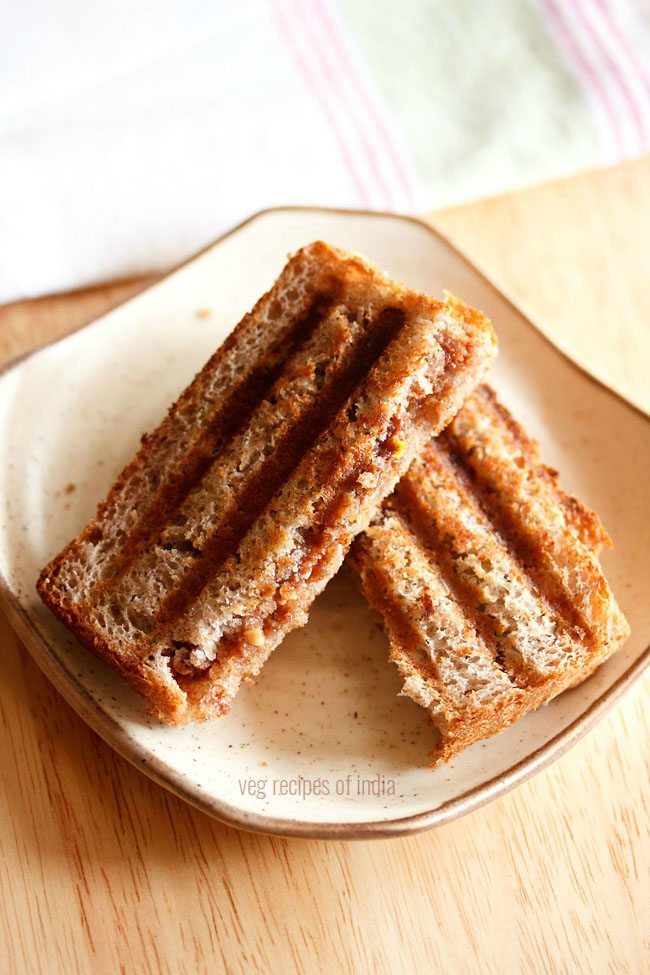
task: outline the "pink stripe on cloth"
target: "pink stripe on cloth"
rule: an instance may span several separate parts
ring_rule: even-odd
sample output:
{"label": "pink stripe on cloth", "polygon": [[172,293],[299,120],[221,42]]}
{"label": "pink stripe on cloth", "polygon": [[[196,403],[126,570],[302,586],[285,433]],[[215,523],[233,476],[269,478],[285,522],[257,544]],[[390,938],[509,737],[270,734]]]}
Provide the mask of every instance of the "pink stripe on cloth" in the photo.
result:
{"label": "pink stripe on cloth", "polygon": [[637,150],[642,151],[645,144],[645,127],[637,101],[612,50],[611,37],[611,30],[606,30],[603,37],[595,28],[593,22],[594,10],[590,0],[573,0],[572,5],[599,59],[606,67],[609,74],[619,91],[633,121],[638,138]]}
{"label": "pink stripe on cloth", "polygon": [[604,0],[592,0],[596,7],[600,9],[602,17],[612,34],[617,40],[624,52],[627,59],[634,69],[644,87],[650,92],[650,65],[646,68],[637,55],[634,45],[625,36],[616,16],[609,4]]}
{"label": "pink stripe on cloth", "polygon": [[[606,0],[593,0],[595,6],[599,8],[602,19],[610,33],[618,45],[625,60],[631,67],[638,80],[645,91],[646,96],[641,107],[646,123],[650,112],[650,67],[646,68],[637,55],[635,47],[624,34],[615,15]],[[644,129],[647,146],[648,128],[645,124]]]}
{"label": "pink stripe on cloth", "polygon": [[271,0],[276,21],[289,46],[292,51],[298,67],[321,107],[338,144],[342,160],[356,195],[363,207],[370,207],[370,201],[364,181],[357,170],[353,156],[349,150],[348,145],[339,128],[335,114],[331,109],[325,87],[322,91],[318,71],[313,71],[307,60],[303,56],[290,24],[289,18],[285,17],[282,0]]}
{"label": "pink stripe on cloth", "polygon": [[646,69],[638,57],[634,45],[630,43],[623,33],[616,16],[609,5],[605,0],[592,0],[596,7],[600,9],[602,17],[611,32],[616,38],[641,81],[648,91],[650,91],[650,66]]}
{"label": "pink stripe on cloth", "polygon": [[[349,150],[356,141],[365,164],[370,185],[374,184],[379,191],[379,203],[381,207],[392,208],[392,199],[391,188],[384,179],[380,169],[374,148],[366,136],[364,120],[357,117],[355,110],[355,102],[354,95],[339,72],[330,62],[329,52],[326,45],[322,43],[320,32],[312,27],[303,0],[292,0],[295,13],[302,23],[302,36],[309,44],[317,72],[324,85],[336,99],[336,112],[346,117],[348,132],[347,142]],[[311,5],[310,0],[306,0],[307,7],[314,9]]]}
{"label": "pink stripe on cloth", "polygon": [[578,40],[572,27],[556,0],[539,0],[546,11],[552,26],[569,54],[591,96],[591,103],[596,108],[597,118],[605,132],[615,141],[618,159],[623,155],[623,138],[619,118],[606,87],[583,51],[582,43]]}
{"label": "pink stripe on cloth", "polygon": [[394,177],[401,187],[409,209],[415,209],[415,195],[405,162],[400,156],[393,137],[383,118],[351,52],[343,31],[334,19],[327,0],[313,0],[313,6],[318,12],[325,31],[341,67],[345,72],[351,84],[352,90],[357,92],[370,121],[374,125],[376,137],[382,150],[389,161],[393,170]]}

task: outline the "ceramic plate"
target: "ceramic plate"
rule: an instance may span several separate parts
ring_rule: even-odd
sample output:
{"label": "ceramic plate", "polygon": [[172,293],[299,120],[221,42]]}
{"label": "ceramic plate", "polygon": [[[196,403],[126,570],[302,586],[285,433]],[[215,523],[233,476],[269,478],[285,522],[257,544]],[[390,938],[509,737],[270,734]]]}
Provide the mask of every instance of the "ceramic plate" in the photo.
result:
{"label": "ceramic plate", "polygon": [[[481,273],[424,223],[394,216],[302,209],[282,209],[260,213],[146,291],[63,340],[42,349],[6,370],[0,381],[0,564],[7,610],[30,652],[68,701],[107,742],[160,783],[217,818],[249,829],[292,835],[360,837],[403,834],[441,824],[497,796],[549,763],[593,725],[649,661],[650,603],[648,596],[650,421],[566,360]],[[431,771],[426,764],[433,743],[425,712],[399,694],[397,672],[387,661],[387,641],[344,571],[315,603],[308,626],[289,637],[273,656],[255,685],[242,689],[229,716],[207,724],[168,729],[149,717],[143,703],[120,679],[76,643],[39,602],[34,589],[39,569],[81,528],[137,446],[142,433],[156,426],[170,403],[279,272],[289,252],[316,238],[362,253],[409,285],[435,294],[447,289],[489,313],[499,334],[500,355],[490,379],[509,408],[541,442],[544,459],[562,472],[562,483],[599,511],[616,544],[604,557],[605,569],[633,629],[626,647],[580,687],[565,694],[495,738],[472,747],[450,765]]]}

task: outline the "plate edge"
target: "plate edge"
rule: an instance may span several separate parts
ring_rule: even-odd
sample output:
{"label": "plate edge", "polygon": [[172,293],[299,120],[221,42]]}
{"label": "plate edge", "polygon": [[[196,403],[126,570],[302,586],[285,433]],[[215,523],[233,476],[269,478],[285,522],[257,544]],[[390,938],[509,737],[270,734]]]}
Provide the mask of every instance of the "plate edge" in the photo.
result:
{"label": "plate edge", "polygon": [[[431,810],[396,819],[351,823],[330,823],[320,826],[308,821],[280,819],[257,813],[246,813],[226,802],[205,800],[197,790],[176,784],[173,777],[178,775],[167,763],[142,752],[120,725],[106,714],[74,677],[65,671],[14,592],[7,578],[0,571],[0,602],[13,628],[34,660],[68,703],[95,732],[124,758],[154,781],[200,810],[230,826],[269,835],[318,839],[373,839],[410,835],[442,825],[470,812],[507,793],[549,765],[585,736],[638,679],[650,663],[650,644],[620,677],[565,729],[518,763],[489,780]],[[267,215],[290,212],[329,213],[352,216],[388,218],[415,224],[440,240],[456,254],[547,343],[589,381],[605,390],[631,410],[647,420],[647,413],[590,373],[555,344],[514,300],[502,290],[438,228],[421,218],[387,212],[311,206],[277,206],[257,211],[163,275],[146,284],[96,317],[83,322],[66,334],[17,356],[0,367],[0,378],[33,355],[68,338],[154,287],[254,221]]]}

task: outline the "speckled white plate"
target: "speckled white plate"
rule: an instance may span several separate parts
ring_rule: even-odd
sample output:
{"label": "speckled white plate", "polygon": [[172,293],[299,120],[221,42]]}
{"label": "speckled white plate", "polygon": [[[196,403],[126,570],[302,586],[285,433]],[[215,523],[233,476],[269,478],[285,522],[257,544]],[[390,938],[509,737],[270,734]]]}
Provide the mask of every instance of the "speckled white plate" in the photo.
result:
{"label": "speckled white plate", "polygon": [[[282,208],[257,215],[154,286],[64,340],[40,350],[6,370],[0,380],[0,566],[6,607],[26,646],[67,700],[105,740],[156,780],[215,817],[246,828],[282,834],[333,837],[397,835],[428,828],[458,816],[499,795],[552,761],[591,727],[649,662],[650,604],[648,596],[650,421],[566,360],[483,275],[424,223],[394,216]],[[230,715],[209,724],[170,729],[149,718],[141,700],[109,669],[80,647],[40,604],[34,588],[40,567],[85,524],[113,479],[135,451],[141,434],[157,425],[166,408],[281,269],[287,253],[317,237],[364,254],[411,286],[438,294],[446,288],[487,312],[494,321],[502,349],[491,379],[509,408],[541,442],[545,459],[562,472],[562,482],[599,511],[616,544],[605,556],[605,568],[632,626],[632,636],[623,650],[586,682],[497,737],[474,746],[448,766],[432,771],[426,766],[432,742],[425,712],[399,694],[397,672],[388,664],[386,640],[344,571],[314,605],[308,626],[289,637],[267,665],[256,685],[242,689]]]}

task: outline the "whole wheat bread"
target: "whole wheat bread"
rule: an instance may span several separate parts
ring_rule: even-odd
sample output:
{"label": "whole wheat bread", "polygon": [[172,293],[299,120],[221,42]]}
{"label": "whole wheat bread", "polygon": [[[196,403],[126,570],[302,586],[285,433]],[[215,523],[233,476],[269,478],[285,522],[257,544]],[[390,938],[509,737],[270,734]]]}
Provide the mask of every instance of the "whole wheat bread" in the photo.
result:
{"label": "whole wheat bread", "polygon": [[360,258],[317,242],[294,254],[271,290],[262,297],[173,406],[157,430],[143,439],[141,448],[100,505],[95,519],[43,570],[37,588],[43,600],[85,645],[118,669],[163,719],[172,722],[205,718],[227,711],[242,680],[253,677],[287,632],[305,622],[310,605],[340,565],[350,545],[427,440],[446,425],[481,378],[495,353],[495,335],[485,317],[454,300],[443,303],[401,287]]}
{"label": "whole wheat bread", "polygon": [[385,623],[393,659],[403,681],[403,692],[428,710],[438,734],[433,762],[446,761],[473,742],[504,729],[524,713],[585,678],[624,642],[630,631],[596,559],[599,548],[610,541],[595,513],[559,488],[556,473],[540,463],[537,447],[486,386],[478,389],[441,436],[429,442],[366,531],[354,544],[350,558],[360,575],[363,591]]}

